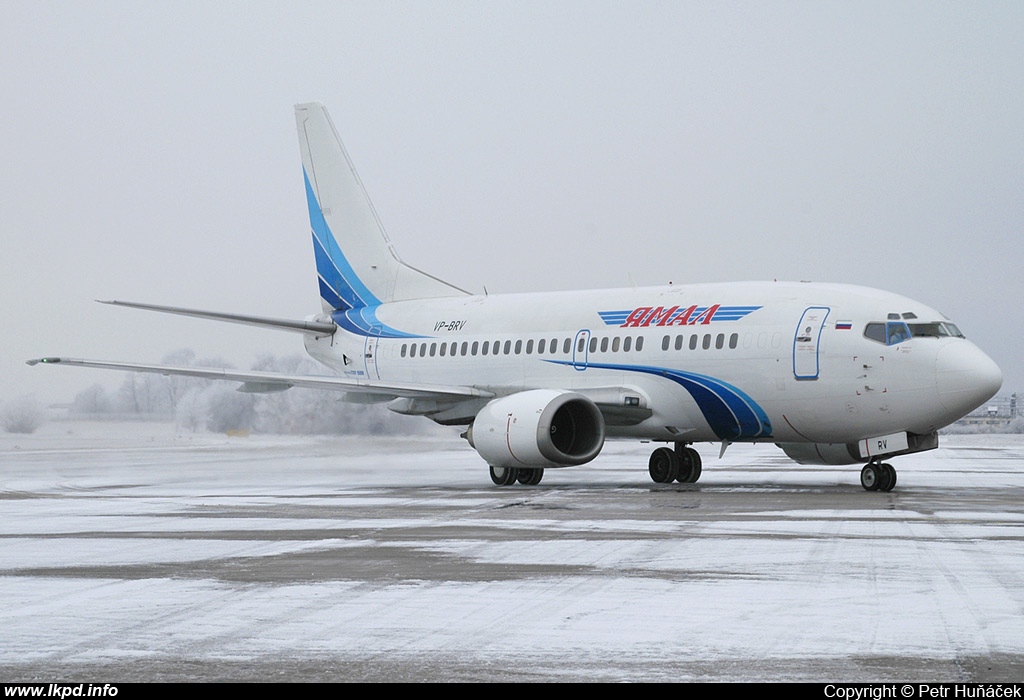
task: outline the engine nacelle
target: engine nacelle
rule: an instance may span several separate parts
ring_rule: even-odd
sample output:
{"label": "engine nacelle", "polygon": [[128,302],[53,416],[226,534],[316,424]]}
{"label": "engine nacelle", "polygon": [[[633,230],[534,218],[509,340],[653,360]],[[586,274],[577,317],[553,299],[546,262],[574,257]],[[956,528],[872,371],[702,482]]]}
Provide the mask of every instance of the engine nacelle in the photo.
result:
{"label": "engine nacelle", "polygon": [[593,460],[601,451],[605,437],[605,423],[601,412],[593,401],[577,393],[563,391],[538,389],[526,391],[490,401],[477,415],[466,436],[470,443],[491,467],[524,467],[539,468],[580,465]]}

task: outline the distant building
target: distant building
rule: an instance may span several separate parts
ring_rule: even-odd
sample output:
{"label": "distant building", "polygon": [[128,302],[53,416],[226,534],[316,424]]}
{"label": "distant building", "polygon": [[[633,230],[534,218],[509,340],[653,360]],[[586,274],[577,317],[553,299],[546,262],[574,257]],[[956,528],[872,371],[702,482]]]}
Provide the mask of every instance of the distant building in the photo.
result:
{"label": "distant building", "polygon": [[981,408],[957,421],[954,425],[959,426],[984,426],[997,429],[1007,427],[1018,415],[1017,393],[1008,396],[998,395],[987,405]]}

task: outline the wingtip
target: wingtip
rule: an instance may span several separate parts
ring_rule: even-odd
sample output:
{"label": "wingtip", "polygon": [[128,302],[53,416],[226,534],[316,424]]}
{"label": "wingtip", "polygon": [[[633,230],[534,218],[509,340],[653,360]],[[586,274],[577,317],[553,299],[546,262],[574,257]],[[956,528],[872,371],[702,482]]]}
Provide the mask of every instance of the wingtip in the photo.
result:
{"label": "wingtip", "polygon": [[43,357],[45,358],[31,359],[26,361],[26,365],[34,366],[41,363],[48,364],[56,364],[61,362],[61,357]]}

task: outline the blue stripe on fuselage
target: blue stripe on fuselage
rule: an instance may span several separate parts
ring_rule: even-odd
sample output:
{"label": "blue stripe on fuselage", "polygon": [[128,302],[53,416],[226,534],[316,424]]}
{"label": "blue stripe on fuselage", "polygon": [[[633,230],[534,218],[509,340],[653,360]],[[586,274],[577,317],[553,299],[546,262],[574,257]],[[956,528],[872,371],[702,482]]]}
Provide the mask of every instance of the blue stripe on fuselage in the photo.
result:
{"label": "blue stripe on fuselage", "polygon": [[[771,423],[766,413],[753,399],[740,389],[714,377],[660,367],[595,363],[587,363],[587,369],[603,369],[642,373],[664,377],[680,385],[688,391],[716,436],[724,440],[744,440],[770,438],[772,431]],[[545,360],[550,363],[571,366],[571,361]]]}
{"label": "blue stripe on fuselage", "polygon": [[429,337],[404,332],[384,324],[377,318],[377,306],[335,311],[331,316],[333,321],[344,330],[357,335],[387,338],[416,338]]}

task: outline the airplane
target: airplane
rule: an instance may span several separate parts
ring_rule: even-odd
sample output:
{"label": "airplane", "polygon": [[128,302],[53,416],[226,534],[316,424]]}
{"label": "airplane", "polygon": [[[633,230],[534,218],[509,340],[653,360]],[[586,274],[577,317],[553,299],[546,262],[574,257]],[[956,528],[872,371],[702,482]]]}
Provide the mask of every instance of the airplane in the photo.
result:
{"label": "airplane", "polygon": [[659,484],[698,482],[703,462],[693,443],[721,443],[720,458],[731,443],[774,443],[799,464],[861,465],[860,484],[868,491],[892,491],[898,475],[887,459],[938,447],[938,431],[983,404],[1001,388],[1002,374],[997,365],[940,312],[903,296],[854,285],[767,281],[541,293],[473,294],[401,261],[388,237],[323,104],[296,104],[295,113],[322,311],[298,321],[120,301],[102,303],[301,333],[307,353],[334,372],[330,375],[303,375],[45,357],[27,363],[102,368],[237,381],[242,392],[269,392],[301,387],[337,390],[354,402],[385,402],[392,412],[426,417],[442,425],[467,427],[462,435],[486,463],[494,485],[537,485],[546,469],[583,465],[597,458],[607,438],[659,443],[647,462],[650,479]]}

